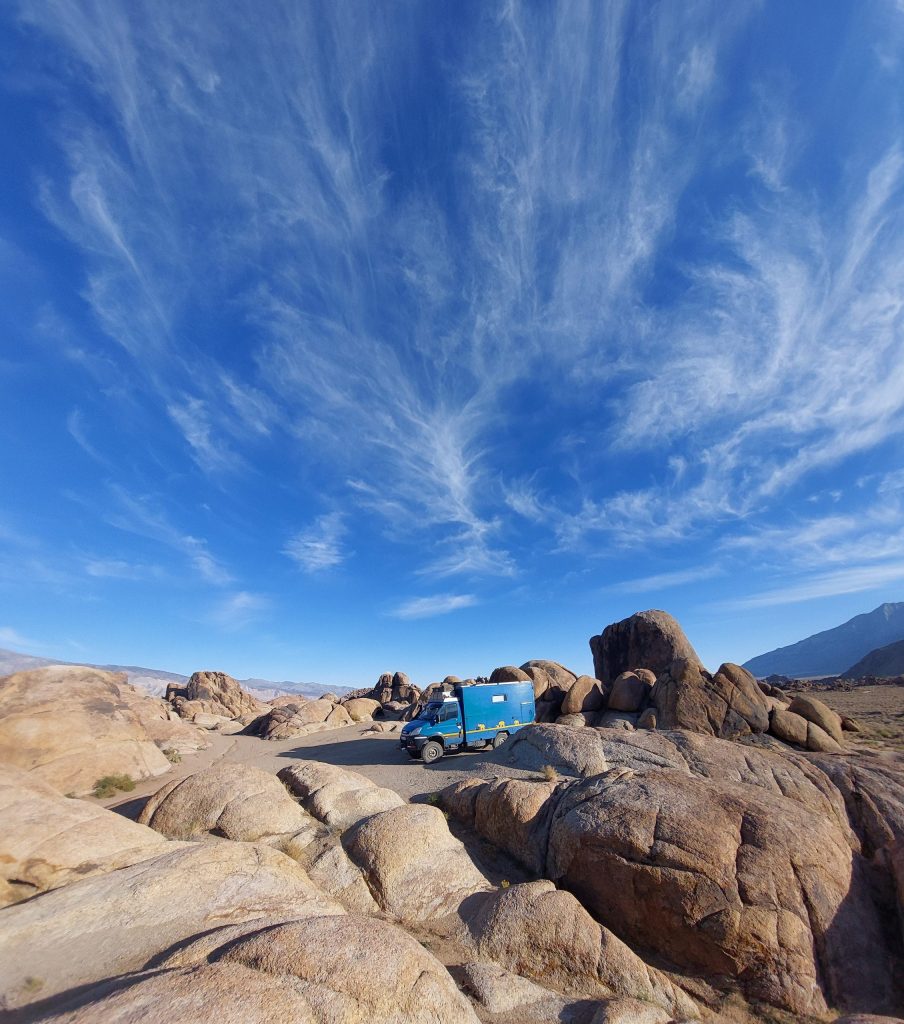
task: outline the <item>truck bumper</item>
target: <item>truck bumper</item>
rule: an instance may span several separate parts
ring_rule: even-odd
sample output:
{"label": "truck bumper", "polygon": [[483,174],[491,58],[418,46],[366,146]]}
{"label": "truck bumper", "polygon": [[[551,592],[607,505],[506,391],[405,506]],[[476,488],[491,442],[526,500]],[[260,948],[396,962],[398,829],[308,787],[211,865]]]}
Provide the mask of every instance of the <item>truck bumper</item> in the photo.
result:
{"label": "truck bumper", "polygon": [[412,751],[419,753],[423,747],[431,737],[414,736],[416,737],[401,736],[399,742],[400,748],[405,750]]}

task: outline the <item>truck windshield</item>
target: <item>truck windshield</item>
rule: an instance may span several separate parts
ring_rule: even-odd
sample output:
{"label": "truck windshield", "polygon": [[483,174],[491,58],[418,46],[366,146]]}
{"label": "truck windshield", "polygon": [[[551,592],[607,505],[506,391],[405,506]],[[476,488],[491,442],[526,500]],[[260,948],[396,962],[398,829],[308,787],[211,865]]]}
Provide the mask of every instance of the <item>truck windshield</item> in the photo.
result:
{"label": "truck windshield", "polygon": [[416,715],[419,720],[425,720],[429,722],[433,722],[437,721],[440,712],[443,706],[441,702],[431,702]]}

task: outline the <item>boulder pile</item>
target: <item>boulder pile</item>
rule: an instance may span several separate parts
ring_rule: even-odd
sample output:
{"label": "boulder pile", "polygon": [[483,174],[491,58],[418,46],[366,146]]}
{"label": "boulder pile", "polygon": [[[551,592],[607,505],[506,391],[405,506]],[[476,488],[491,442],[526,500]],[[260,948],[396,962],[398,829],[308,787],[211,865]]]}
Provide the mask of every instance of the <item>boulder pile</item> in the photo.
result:
{"label": "boulder pile", "polygon": [[335,696],[328,694],[316,700],[307,700],[300,696],[289,696],[275,699],[269,711],[259,717],[249,726],[248,731],[267,740],[283,740],[350,725],[353,720]]}
{"label": "boulder pile", "polygon": [[226,732],[240,731],[268,710],[269,706],[246,692],[234,678],[225,673],[217,671],[201,671],[193,673],[184,687],[171,684],[167,689],[165,697],[181,718],[188,720],[202,728]]}
{"label": "boulder pile", "polygon": [[596,676],[577,675],[555,661],[530,660],[519,668],[508,666],[494,670],[490,681],[527,680],[533,682],[538,722],[557,724],[573,728],[591,727],[621,731],[682,729],[726,739],[746,740],[767,734],[771,739],[816,752],[839,753],[844,749],[843,730],[855,728],[814,697],[800,693],[792,699],[780,689],[756,679],[741,666],[726,662],[713,674],[706,670],[677,621],[663,610],[644,611],[609,626],[590,640]]}
{"label": "boulder pile", "polygon": [[373,688],[353,691],[343,698],[343,704],[354,721],[365,721],[369,718],[380,717],[391,720],[408,720],[414,709],[422,699],[422,691],[412,683],[406,673],[397,671],[393,673],[382,673]]}

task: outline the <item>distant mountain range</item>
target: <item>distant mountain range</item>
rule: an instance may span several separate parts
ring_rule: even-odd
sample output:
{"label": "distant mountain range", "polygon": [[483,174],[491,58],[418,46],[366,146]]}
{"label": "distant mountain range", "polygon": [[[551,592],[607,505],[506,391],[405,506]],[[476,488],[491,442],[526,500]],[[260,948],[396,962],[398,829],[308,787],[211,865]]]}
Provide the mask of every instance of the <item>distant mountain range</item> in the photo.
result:
{"label": "distant mountain range", "polygon": [[904,675],[904,639],[872,651],[858,662],[842,674],[846,678],[854,679],[866,676],[891,677]]}
{"label": "distant mountain range", "polygon": [[[242,687],[259,699],[266,701],[281,695],[298,694],[302,696],[315,698],[327,692],[342,694],[350,691],[352,687],[332,686],[306,682],[284,681],[276,682],[264,679],[252,678],[238,680]],[[109,671],[125,673],[132,685],[152,696],[163,696],[169,684],[185,685],[189,676],[167,671],[136,666],[108,665],[86,665]],[[34,656],[0,648],[0,676],[22,671],[60,664],[81,664]]]}
{"label": "distant mountain range", "polygon": [[836,627],[816,634],[794,644],[774,650],[751,659],[742,666],[760,678],[774,674],[798,678],[849,674],[859,661],[878,649],[904,639],[904,602],[882,604],[871,612],[859,615]]}

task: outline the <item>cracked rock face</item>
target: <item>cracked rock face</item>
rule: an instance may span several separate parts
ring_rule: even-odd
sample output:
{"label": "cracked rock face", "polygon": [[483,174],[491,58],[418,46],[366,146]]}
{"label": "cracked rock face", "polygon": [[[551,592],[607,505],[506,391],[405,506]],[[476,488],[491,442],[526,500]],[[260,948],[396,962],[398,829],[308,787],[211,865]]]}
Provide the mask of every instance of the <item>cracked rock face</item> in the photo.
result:
{"label": "cracked rock face", "polygon": [[738,665],[725,664],[712,676],[696,662],[686,659],[677,659],[658,678],[650,696],[657,712],[657,729],[686,729],[723,738],[735,738],[748,734],[765,732],[769,727],[769,704],[752,675]]}
{"label": "cracked rock face", "polygon": [[596,677],[608,686],[622,673],[640,668],[651,670],[657,677],[677,659],[684,659],[699,666],[700,660],[678,622],[668,613],[657,609],[638,613],[606,627],[601,634],[590,639]]}
{"label": "cracked rock face", "polygon": [[[784,755],[685,732],[614,734],[582,729],[587,741],[575,745],[570,731],[544,725],[512,748],[515,761],[521,747],[532,762],[545,739],[550,760],[597,760],[611,767],[591,777],[559,783],[520,781],[517,785],[469,780],[445,791],[445,806],[523,862],[572,892],[597,919],[644,957],[654,956],[685,972],[709,978],[733,977],[747,997],[799,1014],[822,1014],[831,1005],[880,1010],[893,1004],[890,945],[879,916],[895,910],[878,902],[859,835],[869,835],[872,845],[897,839],[899,813],[887,779],[866,779],[877,795],[867,803],[889,808],[889,835],[882,837],[879,809],[866,811],[803,754]],[[837,764],[839,786],[854,787],[852,771]],[[862,808],[849,820],[848,806]]]}

